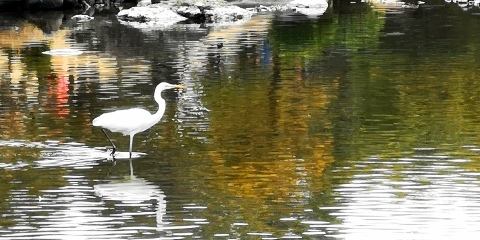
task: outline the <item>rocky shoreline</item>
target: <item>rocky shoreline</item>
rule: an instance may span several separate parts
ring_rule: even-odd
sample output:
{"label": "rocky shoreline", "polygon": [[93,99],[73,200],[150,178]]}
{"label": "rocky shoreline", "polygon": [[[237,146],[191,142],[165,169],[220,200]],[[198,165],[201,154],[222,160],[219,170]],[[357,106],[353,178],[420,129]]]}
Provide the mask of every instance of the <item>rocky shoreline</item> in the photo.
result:
{"label": "rocky shoreline", "polygon": [[138,2],[136,7],[120,11],[117,16],[120,20],[127,21],[148,22],[150,21],[161,22],[165,24],[178,22],[188,20],[195,22],[215,23],[222,22],[233,22],[241,20],[249,19],[254,13],[268,11],[288,11],[295,12],[309,16],[318,16],[324,13],[328,6],[327,0],[294,0],[286,3],[267,6],[261,5],[248,8],[242,8],[236,5],[220,0],[208,0],[198,1],[192,0],[174,1],[170,0],[161,2],[156,4],[151,4],[150,0]]}
{"label": "rocky shoreline", "polygon": [[[196,23],[211,23],[232,22],[249,19],[254,14],[258,12],[273,11],[294,12],[310,16],[317,16],[322,15],[328,6],[327,0],[299,0],[261,1],[248,2],[248,0],[239,0],[234,2],[222,0],[168,0],[164,1],[154,0],[140,0],[134,7],[120,11],[117,16],[121,21],[136,22],[160,22],[167,25],[173,23],[184,21],[188,21]],[[69,9],[76,9],[81,13],[91,16],[94,12],[93,9],[114,3],[109,0],[9,0],[0,0],[0,11],[12,10],[17,11],[27,11]],[[248,5],[248,7],[243,6],[239,7],[243,4]],[[116,2],[113,4],[117,5],[120,3]]]}

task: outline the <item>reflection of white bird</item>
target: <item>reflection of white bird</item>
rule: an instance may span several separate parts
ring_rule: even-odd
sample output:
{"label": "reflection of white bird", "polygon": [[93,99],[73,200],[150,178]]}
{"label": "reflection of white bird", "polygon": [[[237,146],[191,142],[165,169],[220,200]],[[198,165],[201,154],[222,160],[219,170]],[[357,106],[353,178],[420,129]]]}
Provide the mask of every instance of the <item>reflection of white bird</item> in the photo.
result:
{"label": "reflection of white bird", "polygon": [[177,88],[183,89],[185,87],[181,85],[174,85],[164,82],[158,84],[154,93],[154,98],[158,105],[158,111],[153,115],[144,109],[136,108],[115,111],[103,114],[93,120],[93,126],[101,127],[103,132],[113,147],[112,156],[115,152],[116,148],[114,144],[105,131],[105,128],[113,132],[118,132],[130,136],[130,143],[129,147],[130,159],[132,155],[132,150],[133,138],[135,134],[145,131],[160,121],[160,120],[164,114],[166,106],[165,100],[161,96],[161,92],[166,89]]}
{"label": "reflection of white bird", "polygon": [[[139,215],[149,216],[153,215],[149,208],[155,208],[156,215],[157,227],[162,228],[166,223],[163,218],[166,213],[166,197],[163,191],[151,182],[149,182],[142,178],[138,178],[133,175],[126,179],[114,181],[107,183],[94,185],[95,194],[104,200],[111,201],[116,201],[122,203],[117,206],[113,205],[115,209],[122,209],[123,212],[130,207],[135,208],[135,214]],[[146,205],[144,204],[152,200],[156,200],[158,205]]]}

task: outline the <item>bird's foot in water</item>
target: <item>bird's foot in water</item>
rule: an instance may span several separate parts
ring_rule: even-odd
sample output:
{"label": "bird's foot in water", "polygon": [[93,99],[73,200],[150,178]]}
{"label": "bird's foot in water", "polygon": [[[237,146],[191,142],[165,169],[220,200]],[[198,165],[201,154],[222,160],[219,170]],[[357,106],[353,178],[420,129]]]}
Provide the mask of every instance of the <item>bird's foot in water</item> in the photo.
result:
{"label": "bird's foot in water", "polygon": [[111,147],[107,147],[107,153],[109,153],[107,159],[108,160],[110,160],[110,156],[112,161],[115,161],[115,155],[116,149]]}

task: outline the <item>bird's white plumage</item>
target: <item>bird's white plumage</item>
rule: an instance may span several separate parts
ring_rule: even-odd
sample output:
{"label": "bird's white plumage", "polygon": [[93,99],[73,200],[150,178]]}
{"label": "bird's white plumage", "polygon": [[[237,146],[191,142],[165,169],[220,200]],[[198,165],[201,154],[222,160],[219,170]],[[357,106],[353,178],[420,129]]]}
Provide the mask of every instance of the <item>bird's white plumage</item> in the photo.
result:
{"label": "bird's white plumage", "polygon": [[[148,129],[160,121],[165,111],[166,106],[165,101],[161,96],[161,92],[164,90],[174,88],[185,88],[180,85],[174,85],[163,82],[158,84],[154,93],[154,98],[158,105],[158,109],[156,113],[152,114],[144,109],[136,108],[115,111],[103,114],[96,118],[92,122],[93,126],[97,126],[114,132],[118,132],[130,136],[130,155],[131,157],[133,137],[136,133],[142,132]],[[110,141],[114,149],[116,148],[109,138]]]}
{"label": "bird's white plumage", "polygon": [[113,132],[118,132],[124,135],[129,135],[133,133],[138,133],[144,131],[157,123],[156,119],[151,119],[153,115],[149,112],[143,109],[137,108],[131,108],[133,109],[120,110],[103,114],[96,118],[92,122],[94,126],[98,126],[109,130]]}

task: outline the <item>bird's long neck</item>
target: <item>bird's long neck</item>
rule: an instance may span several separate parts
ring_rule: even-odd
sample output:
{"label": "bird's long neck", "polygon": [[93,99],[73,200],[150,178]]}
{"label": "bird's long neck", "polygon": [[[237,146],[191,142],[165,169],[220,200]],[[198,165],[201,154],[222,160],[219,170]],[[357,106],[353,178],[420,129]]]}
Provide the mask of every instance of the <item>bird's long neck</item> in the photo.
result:
{"label": "bird's long neck", "polygon": [[162,98],[160,94],[156,94],[155,97],[155,101],[156,101],[158,105],[158,109],[156,113],[153,115],[152,116],[155,123],[156,123],[161,120],[161,119],[164,114],[166,107],[166,103],[164,99]]}

